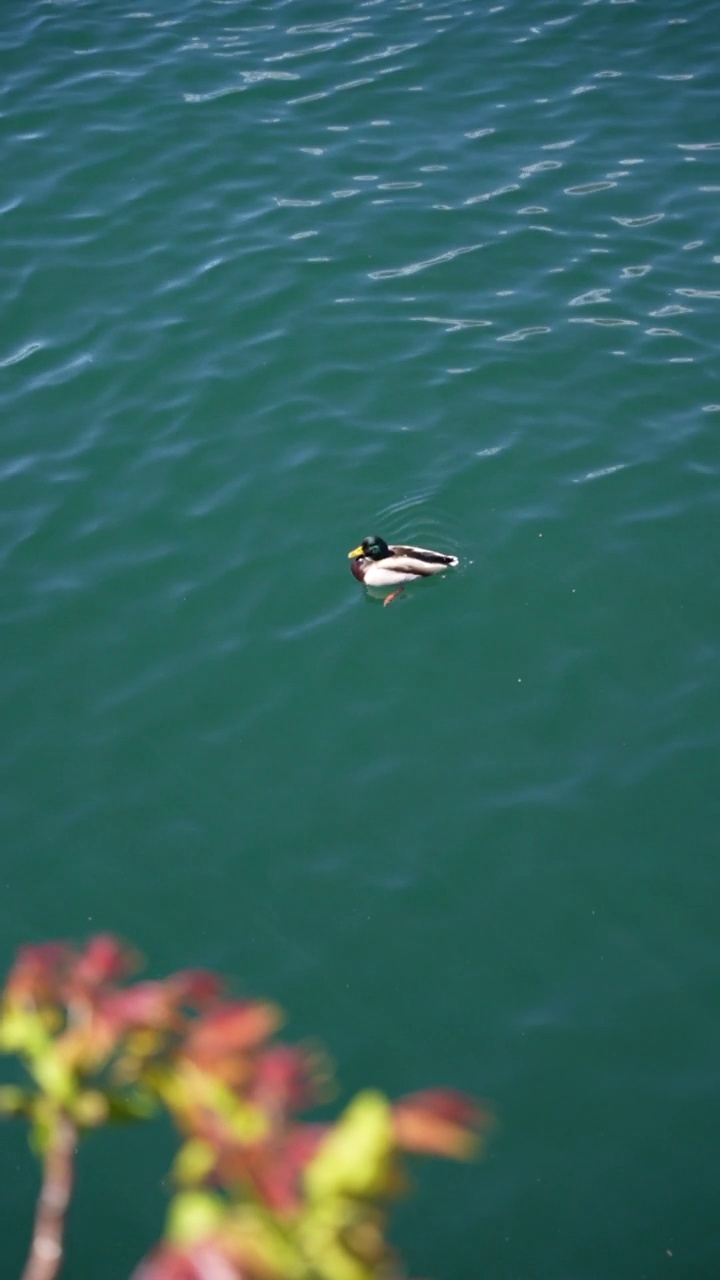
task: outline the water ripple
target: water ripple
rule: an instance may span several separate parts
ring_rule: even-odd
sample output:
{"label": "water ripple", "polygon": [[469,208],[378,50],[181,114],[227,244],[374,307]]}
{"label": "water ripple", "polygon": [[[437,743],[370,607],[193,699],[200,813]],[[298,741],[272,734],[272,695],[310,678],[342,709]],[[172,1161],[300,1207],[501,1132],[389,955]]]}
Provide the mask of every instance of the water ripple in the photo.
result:
{"label": "water ripple", "polygon": [[20,363],[42,349],[43,344],[38,342],[31,342],[20,348],[12,354],[0,360],[0,368],[5,368]]}
{"label": "water ripple", "polygon": [[518,342],[523,341],[530,337],[550,333],[552,328],[545,326],[533,326],[521,329],[510,333],[498,336],[497,342]]}
{"label": "water ripple", "polygon": [[491,327],[493,322],[487,319],[467,318],[446,318],[434,316],[411,316],[410,320],[440,325],[444,327],[446,332],[450,333],[460,331],[466,329]]}
{"label": "water ripple", "polygon": [[593,470],[586,473],[582,476],[574,478],[573,483],[578,484],[582,484],[606,477],[626,469],[628,464],[624,463],[617,463]]}
{"label": "water ripple", "polygon": [[376,280],[410,276],[438,265],[452,261],[460,256],[472,253],[487,246],[483,243],[477,243],[457,248],[427,259],[412,263],[404,267],[384,269],[368,272],[370,278]]}
{"label": "water ripple", "polygon": [[656,213],[654,214],[634,218],[617,216],[613,215],[613,221],[624,227],[633,228],[645,227],[661,221],[665,217],[664,213]]}

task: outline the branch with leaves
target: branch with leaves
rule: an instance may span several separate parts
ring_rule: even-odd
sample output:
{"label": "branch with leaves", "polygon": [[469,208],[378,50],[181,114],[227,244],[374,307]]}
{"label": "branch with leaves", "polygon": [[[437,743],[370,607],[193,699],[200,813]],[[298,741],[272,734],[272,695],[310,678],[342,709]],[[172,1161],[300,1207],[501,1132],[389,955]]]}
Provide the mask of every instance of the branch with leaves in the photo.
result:
{"label": "branch with leaves", "polygon": [[275,1040],[282,1013],[270,1002],[229,999],[215,974],[199,970],[182,971],[160,981],[128,981],[138,964],[135,955],[110,935],[97,935],[81,951],[61,942],[21,949],[7,981],[0,1010],[0,1051],[20,1057],[31,1081],[27,1087],[0,1086],[0,1113],[27,1118],[33,1146],[43,1162],[43,1177],[30,1251],[22,1280],[55,1280],[62,1264],[64,1222],[73,1187],[75,1150],[89,1131],[114,1122],[148,1119],[162,1109],[169,1113],[182,1139],[172,1172],[175,1186],[163,1239],[134,1272],[133,1280],[399,1280],[406,1273],[386,1237],[388,1207],[407,1188],[406,1155],[426,1154],[465,1159],[474,1155],[490,1117],[465,1095],[436,1088],[392,1102],[375,1090],[359,1093],[334,1123],[307,1122],[298,1117],[326,1099],[330,1077],[325,1060],[316,1052]]}

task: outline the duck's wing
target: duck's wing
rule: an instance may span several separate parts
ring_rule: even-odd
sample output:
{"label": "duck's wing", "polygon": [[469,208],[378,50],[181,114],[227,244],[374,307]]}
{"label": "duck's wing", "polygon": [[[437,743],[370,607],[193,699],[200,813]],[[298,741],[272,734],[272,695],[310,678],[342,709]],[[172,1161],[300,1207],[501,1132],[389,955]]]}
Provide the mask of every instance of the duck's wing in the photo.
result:
{"label": "duck's wing", "polygon": [[411,561],[418,572],[422,574],[422,566],[435,566],[429,572],[437,572],[438,567],[455,567],[460,563],[456,556],[410,545],[392,545],[390,549],[394,557],[407,561]]}
{"label": "duck's wing", "polygon": [[391,548],[393,554],[390,558],[385,558],[379,563],[378,567],[386,570],[389,574],[393,574],[401,579],[405,578],[431,576],[437,573],[444,565],[429,562],[408,554],[395,554],[395,548]]}

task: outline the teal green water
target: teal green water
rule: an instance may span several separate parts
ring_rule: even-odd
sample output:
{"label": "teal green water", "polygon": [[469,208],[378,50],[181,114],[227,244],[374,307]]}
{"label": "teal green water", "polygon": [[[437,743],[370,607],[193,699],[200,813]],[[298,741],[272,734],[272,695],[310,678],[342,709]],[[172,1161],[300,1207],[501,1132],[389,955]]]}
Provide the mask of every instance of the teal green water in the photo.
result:
{"label": "teal green water", "polygon": [[[316,0],[3,0],[0,95],[0,809],[2,964],[22,941],[112,928],[138,942],[157,973],[186,964],[212,965],[290,1010],[290,1035],[317,1034],[332,1049],[345,1087],[373,1083],[394,1093],[437,1082],[493,1098],[502,1123],[484,1165],[423,1170],[422,1193],[397,1224],[414,1272],[441,1280],[629,1280],[716,1277],[720,1257],[716,1159],[720,1132],[717,875],[719,730],[717,529],[720,500],[720,105],[717,15],[713,4],[392,2],[324,4]],[[83,1153],[67,1280],[122,1280],[156,1233],[171,1139],[162,1131],[95,1140]],[[346,551],[374,532],[457,552],[463,568],[383,610],[352,581]],[[0,1152],[3,1277],[18,1274],[36,1179],[21,1131],[6,1127]]]}

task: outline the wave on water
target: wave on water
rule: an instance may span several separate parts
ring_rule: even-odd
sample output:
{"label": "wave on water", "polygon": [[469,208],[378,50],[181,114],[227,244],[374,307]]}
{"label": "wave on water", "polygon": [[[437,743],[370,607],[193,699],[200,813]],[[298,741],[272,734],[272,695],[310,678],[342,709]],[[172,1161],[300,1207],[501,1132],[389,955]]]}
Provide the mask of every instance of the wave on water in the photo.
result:
{"label": "wave on water", "polygon": [[461,513],[440,507],[431,490],[408,495],[376,511],[372,516],[373,528],[390,542],[405,543],[426,547],[458,556],[462,564],[467,561],[470,538],[463,530]]}

